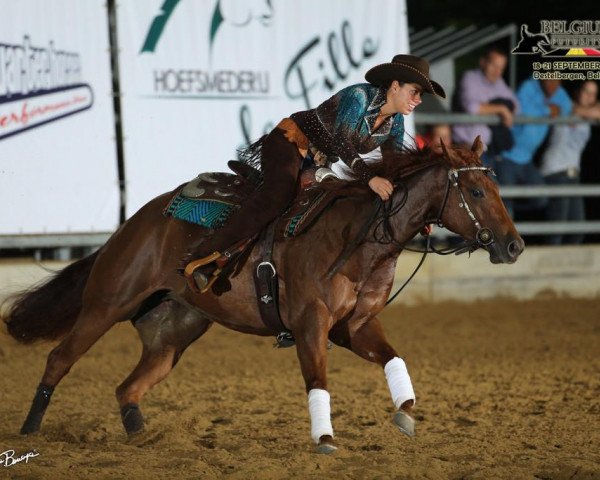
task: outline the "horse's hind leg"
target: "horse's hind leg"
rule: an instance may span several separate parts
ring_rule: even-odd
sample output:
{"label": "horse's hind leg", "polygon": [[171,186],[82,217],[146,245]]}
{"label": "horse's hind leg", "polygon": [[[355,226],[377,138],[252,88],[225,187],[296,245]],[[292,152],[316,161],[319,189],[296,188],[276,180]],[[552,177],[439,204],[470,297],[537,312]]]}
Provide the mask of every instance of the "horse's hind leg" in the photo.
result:
{"label": "horse's hind leg", "polygon": [[78,319],[69,333],[48,355],[46,366],[41,382],[37,390],[28,415],[21,429],[21,434],[29,434],[39,430],[43,417],[48,406],[54,389],[79,358],[88,351],[91,346],[117,322],[126,319],[128,315],[128,309],[123,307],[115,307],[97,303],[92,306],[85,306],[80,313]]}
{"label": "horse's hind leg", "polygon": [[175,365],[185,349],[195,340],[205,333],[212,323],[197,312],[172,300],[166,300],[137,320],[135,324],[143,344],[142,355],[136,367],[117,389],[116,394],[120,409],[123,424],[128,435],[133,435],[140,432],[144,429],[144,421],[139,406],[143,395],[155,385],[165,378]]}

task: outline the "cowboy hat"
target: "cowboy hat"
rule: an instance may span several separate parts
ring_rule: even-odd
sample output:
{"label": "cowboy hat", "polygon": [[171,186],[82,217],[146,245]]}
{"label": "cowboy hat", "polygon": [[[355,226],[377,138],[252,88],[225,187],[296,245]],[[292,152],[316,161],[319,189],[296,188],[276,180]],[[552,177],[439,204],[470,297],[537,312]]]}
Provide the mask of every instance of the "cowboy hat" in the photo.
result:
{"label": "cowboy hat", "polygon": [[368,82],[378,86],[387,86],[394,80],[407,83],[415,83],[419,85],[427,92],[446,98],[445,92],[442,86],[429,78],[429,65],[426,60],[416,56],[410,55],[400,54],[393,57],[391,62],[378,65],[367,71],[365,78]]}

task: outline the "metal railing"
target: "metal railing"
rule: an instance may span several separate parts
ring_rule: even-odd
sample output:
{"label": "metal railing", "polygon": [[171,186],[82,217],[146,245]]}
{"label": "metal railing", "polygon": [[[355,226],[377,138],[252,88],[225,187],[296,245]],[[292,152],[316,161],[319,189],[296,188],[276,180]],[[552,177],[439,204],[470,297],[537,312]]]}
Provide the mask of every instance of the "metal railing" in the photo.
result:
{"label": "metal railing", "polygon": [[[424,125],[447,124],[455,125],[462,124],[476,124],[499,125],[503,122],[498,115],[477,115],[466,113],[415,113],[414,116],[416,125]],[[600,121],[590,121],[577,116],[542,117],[515,115],[513,118],[514,124],[546,124],[553,125],[568,124],[589,123],[593,125],[600,125]]]}
{"label": "metal railing", "polygon": [[[600,184],[589,184],[585,185],[545,185],[523,186],[500,186],[500,194],[502,198],[527,198],[550,197],[600,197]],[[515,225],[520,234],[528,235],[583,234],[600,233],[600,221],[585,220],[587,221],[556,221],[518,222]]]}
{"label": "metal railing", "polygon": [[[600,197],[600,184],[585,184],[583,185],[556,185],[514,186],[500,186],[500,193],[503,198],[567,197]],[[600,233],[600,221],[560,222],[537,221],[539,222],[520,222],[516,223],[517,230],[523,234],[547,235],[577,233]],[[496,115],[477,115],[465,113],[419,113],[415,112],[415,124],[423,125],[448,124],[452,125],[465,124],[475,124],[498,125],[502,123],[500,116]],[[513,118],[514,124],[536,124],[557,125],[587,123],[594,125],[600,125],[600,121],[590,121],[577,116],[541,117],[515,115]]]}
{"label": "metal railing", "polygon": [[[52,234],[30,235],[0,235],[0,249],[49,248],[98,247],[106,243],[112,232],[107,232],[87,233]],[[553,185],[517,186],[500,186],[501,198],[569,197],[577,196],[586,197],[600,197],[600,184],[588,184],[586,185]],[[542,221],[538,222],[516,222],[516,228],[521,234],[528,235],[581,234],[600,233],[600,221],[562,222],[555,222]],[[447,236],[449,232],[434,231],[437,236]]]}
{"label": "metal railing", "polygon": [[0,248],[5,249],[30,249],[53,248],[95,247],[100,246],[104,244],[112,234],[112,232],[94,232],[96,233],[36,234],[6,235],[0,235]]}
{"label": "metal railing", "polygon": [[[0,249],[36,249],[49,248],[61,249],[77,247],[99,247],[107,241],[112,232],[93,232],[89,233],[44,234],[34,235],[0,235]],[[584,197],[600,197],[600,184],[578,185],[500,186],[500,193],[503,198],[561,197],[579,196]],[[566,222],[549,222],[518,222],[516,226],[518,231],[523,234],[547,235],[573,233],[600,233],[600,221]],[[497,125],[501,123],[500,117],[496,115],[475,115],[464,113],[415,113],[415,121],[416,125],[439,124],[480,124]],[[559,124],[590,123],[600,126],[600,122],[591,122],[576,116],[548,118],[515,115],[514,124],[529,124],[533,123],[554,125]],[[442,232],[436,234],[444,236]]]}

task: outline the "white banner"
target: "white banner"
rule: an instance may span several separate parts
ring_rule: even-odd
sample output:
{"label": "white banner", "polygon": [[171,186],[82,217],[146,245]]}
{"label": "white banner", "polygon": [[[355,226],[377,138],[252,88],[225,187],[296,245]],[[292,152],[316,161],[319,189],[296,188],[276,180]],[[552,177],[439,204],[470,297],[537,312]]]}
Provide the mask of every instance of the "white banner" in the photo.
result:
{"label": "white banner", "polygon": [[121,49],[120,70],[124,127],[128,216],[157,194],[170,190],[202,171],[225,171],[227,160],[236,158],[236,149],[270,131],[279,120],[297,111],[313,108],[345,86],[365,81],[364,74],[373,65],[390,61],[395,54],[408,52],[408,33],[404,0],[377,2],[362,0],[296,0],[121,0],[117,12],[119,41]]}
{"label": "white banner", "polygon": [[104,0],[0,0],[0,200],[2,207],[0,218],[0,235],[112,231],[118,226],[119,196],[109,51],[107,14]]}

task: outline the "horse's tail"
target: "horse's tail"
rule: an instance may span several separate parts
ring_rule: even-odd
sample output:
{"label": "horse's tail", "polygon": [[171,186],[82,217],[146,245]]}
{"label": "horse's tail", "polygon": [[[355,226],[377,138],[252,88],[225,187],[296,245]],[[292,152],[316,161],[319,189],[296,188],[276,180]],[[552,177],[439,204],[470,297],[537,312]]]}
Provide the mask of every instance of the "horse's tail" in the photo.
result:
{"label": "horse's tail", "polygon": [[72,328],[82,307],[82,294],[98,252],[71,264],[42,283],[8,298],[6,302],[11,303],[3,317],[3,321],[7,324],[8,333],[18,341],[25,344],[33,343],[37,340],[57,340],[66,335]]}

